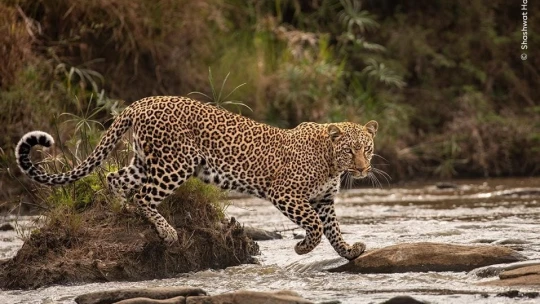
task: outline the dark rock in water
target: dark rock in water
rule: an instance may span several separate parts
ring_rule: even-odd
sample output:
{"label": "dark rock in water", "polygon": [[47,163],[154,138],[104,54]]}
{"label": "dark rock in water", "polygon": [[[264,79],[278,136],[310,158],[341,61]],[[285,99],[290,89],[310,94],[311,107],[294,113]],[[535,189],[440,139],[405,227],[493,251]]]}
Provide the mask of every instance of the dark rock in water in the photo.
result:
{"label": "dark rock in water", "polygon": [[469,243],[476,244],[474,243],[490,244],[497,241],[496,239],[487,239],[483,238],[485,239],[475,239],[469,242]]}
{"label": "dark rock in water", "polygon": [[459,187],[460,186],[454,183],[446,182],[439,182],[435,184],[435,187],[438,189],[458,189]]}
{"label": "dark rock in water", "polygon": [[243,291],[239,291],[228,293],[212,296],[208,296],[188,297],[186,300],[186,304],[254,304],[258,303],[271,304],[310,304],[315,303],[300,297],[297,293],[290,291],[267,292]]}
{"label": "dark rock in water", "polygon": [[536,298],[540,295],[539,294],[538,292],[521,292],[517,290],[510,290],[508,291],[496,294],[497,297],[519,298]]}
{"label": "dark rock in water", "polygon": [[501,272],[499,276],[500,280],[496,280],[492,281],[484,282],[478,285],[503,286],[540,286],[540,265],[532,265]]}
{"label": "dark rock in water", "polygon": [[502,246],[469,246],[437,243],[422,242],[418,243],[408,243],[395,245],[373,250],[366,253],[344,265],[328,270],[332,272],[373,273],[392,273],[415,272],[442,271],[469,271],[476,268],[494,264],[508,263],[525,260],[525,257],[513,250]]}
{"label": "dark rock in water", "polygon": [[243,229],[246,235],[255,241],[262,241],[267,240],[282,239],[282,235],[276,232],[272,232],[261,229],[250,227],[244,227]]}
{"label": "dark rock in water", "polygon": [[305,235],[303,234],[298,234],[294,233],[293,236],[294,239],[304,239],[305,237]]}
{"label": "dark rock in water", "polygon": [[507,238],[498,240],[492,242],[492,244],[497,245],[508,245],[525,244],[530,244],[531,242],[529,241],[517,239],[512,239]]}
{"label": "dark rock in water", "polygon": [[0,231],[10,231],[14,230],[14,227],[9,223],[5,223],[0,225]]}
{"label": "dark rock in water", "polygon": [[[143,298],[157,300],[163,300],[177,297],[200,296],[208,294],[205,291],[199,288],[183,287],[158,287],[154,288],[142,288],[122,289],[110,290],[98,292],[94,292],[82,295],[75,298],[75,302],[79,304],[103,304],[114,303],[128,299]],[[149,303],[160,303],[158,302],[146,302]],[[141,299],[141,303],[145,303]]]}
{"label": "dark rock in water", "polygon": [[425,302],[420,301],[413,298],[414,297],[406,296],[397,296],[381,303],[382,304],[425,304]]}

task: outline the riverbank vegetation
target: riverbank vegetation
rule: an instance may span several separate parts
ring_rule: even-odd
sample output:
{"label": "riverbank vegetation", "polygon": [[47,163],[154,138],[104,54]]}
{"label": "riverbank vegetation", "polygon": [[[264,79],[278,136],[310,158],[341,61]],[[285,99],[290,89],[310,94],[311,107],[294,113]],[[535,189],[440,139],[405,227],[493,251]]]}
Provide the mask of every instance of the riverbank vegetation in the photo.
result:
{"label": "riverbank vegetation", "polygon": [[[5,0],[0,3],[0,116],[4,132],[0,133],[1,201],[15,200],[35,187],[23,178],[15,167],[12,152],[16,141],[27,131],[42,128],[68,144],[78,126],[71,116],[58,113],[72,113],[107,126],[112,115],[134,100],[151,95],[185,95],[195,90],[211,95],[208,77],[210,67],[218,84],[229,73],[224,93],[244,83],[231,98],[245,102],[253,111],[231,104],[230,109],[269,124],[289,128],[303,121],[329,122],[346,120],[360,122],[376,119],[381,126],[375,151],[384,158],[374,160],[375,165],[390,174],[395,181],[413,178],[490,177],[515,175],[526,176],[540,174],[540,93],[534,89],[540,80],[537,69],[540,59],[532,53],[540,48],[536,33],[540,27],[539,18],[528,19],[528,60],[521,60],[522,16],[520,5],[506,1],[473,0],[466,2],[440,1],[365,1],[343,0],[293,1],[216,0],[152,1]],[[102,127],[88,135],[89,148],[93,147]],[[540,8],[529,6],[529,15],[540,15]]]}

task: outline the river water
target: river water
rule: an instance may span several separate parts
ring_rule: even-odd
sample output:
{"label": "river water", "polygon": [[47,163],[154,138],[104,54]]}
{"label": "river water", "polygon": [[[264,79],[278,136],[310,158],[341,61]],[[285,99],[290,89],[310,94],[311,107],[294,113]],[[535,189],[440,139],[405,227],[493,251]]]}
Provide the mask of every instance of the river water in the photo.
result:
{"label": "river water", "polygon": [[[244,265],[216,271],[212,270],[179,275],[173,279],[132,282],[99,283],[71,286],[56,286],[27,291],[0,291],[0,303],[72,303],[77,295],[93,291],[116,288],[166,286],[187,286],[200,287],[213,294],[243,289],[264,291],[287,289],[296,291],[306,298],[319,302],[338,300],[342,303],[379,303],[398,295],[410,295],[419,300],[435,303],[540,303],[540,299],[495,297],[497,293],[509,290],[509,288],[479,286],[475,284],[495,278],[482,278],[463,272],[443,272],[384,274],[359,274],[331,273],[324,270],[347,262],[339,257],[326,240],[308,255],[299,256],[294,253],[295,235],[303,232],[290,222],[267,201],[249,198],[232,199],[226,213],[247,226],[282,232],[285,239],[259,242],[261,254],[258,258],[260,265]],[[442,242],[458,244],[504,243],[517,249],[528,258],[540,260],[540,178],[522,179],[494,179],[490,180],[456,181],[452,188],[440,189],[433,184],[418,183],[402,186],[387,186],[380,189],[359,189],[343,191],[336,202],[336,208],[345,238],[348,242],[363,241],[369,249],[407,242]],[[22,244],[14,231],[0,233],[0,258],[12,257]],[[514,288],[523,291],[540,291],[540,287]],[[18,219],[24,225],[24,218]]]}

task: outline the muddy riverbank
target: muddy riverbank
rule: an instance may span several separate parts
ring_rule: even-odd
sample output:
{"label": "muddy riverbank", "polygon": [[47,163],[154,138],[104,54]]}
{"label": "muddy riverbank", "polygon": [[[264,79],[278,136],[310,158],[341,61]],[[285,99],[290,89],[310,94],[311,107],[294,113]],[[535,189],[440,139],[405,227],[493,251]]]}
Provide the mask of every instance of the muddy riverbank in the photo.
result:
{"label": "muddy riverbank", "polygon": [[212,204],[195,200],[186,200],[175,195],[159,207],[178,232],[178,241],[171,246],[164,245],[150,224],[132,208],[128,207],[112,210],[110,206],[97,201],[85,209],[78,211],[61,208],[49,213],[49,217],[41,220],[39,229],[28,230],[24,237],[25,241],[13,258],[4,261],[0,266],[0,289],[33,289],[58,284],[63,285],[117,281],[131,281],[170,278],[182,273],[212,269],[218,269],[255,262],[253,256],[258,254],[257,244],[247,237],[241,225],[234,219],[229,220],[222,218],[219,210]]}

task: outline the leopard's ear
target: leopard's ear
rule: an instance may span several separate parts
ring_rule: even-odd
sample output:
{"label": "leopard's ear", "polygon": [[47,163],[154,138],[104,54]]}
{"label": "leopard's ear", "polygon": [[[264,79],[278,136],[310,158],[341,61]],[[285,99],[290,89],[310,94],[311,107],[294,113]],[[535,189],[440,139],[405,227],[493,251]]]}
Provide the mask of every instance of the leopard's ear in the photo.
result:
{"label": "leopard's ear", "polygon": [[367,131],[371,134],[373,138],[375,137],[378,129],[378,123],[376,121],[372,120],[371,120],[364,126]]}
{"label": "leopard's ear", "polygon": [[332,141],[334,141],[339,138],[342,134],[343,133],[341,129],[337,126],[333,124],[330,124],[327,129],[328,133],[329,136]]}

